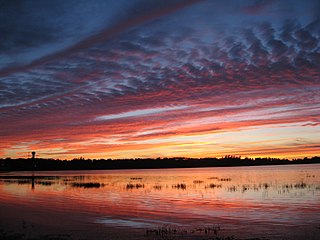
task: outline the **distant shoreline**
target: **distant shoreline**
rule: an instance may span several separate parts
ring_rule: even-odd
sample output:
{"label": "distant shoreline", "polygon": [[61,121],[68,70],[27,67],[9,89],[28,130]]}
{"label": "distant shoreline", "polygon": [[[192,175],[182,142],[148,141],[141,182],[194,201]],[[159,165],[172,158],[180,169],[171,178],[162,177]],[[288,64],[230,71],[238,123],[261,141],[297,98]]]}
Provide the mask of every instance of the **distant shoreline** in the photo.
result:
{"label": "distant shoreline", "polygon": [[101,159],[97,160],[78,158],[80,159],[66,160],[44,159],[39,158],[19,159],[12,159],[8,158],[4,159],[0,159],[0,172],[17,171],[48,171],[71,170],[111,170],[134,169],[159,169],[182,168],[220,167],[258,166],[279,165],[313,164],[320,163],[320,157],[316,156],[315,157],[291,160],[274,158],[244,158],[232,156],[227,156],[222,158],[181,158],[133,159],[114,160],[110,159]]}

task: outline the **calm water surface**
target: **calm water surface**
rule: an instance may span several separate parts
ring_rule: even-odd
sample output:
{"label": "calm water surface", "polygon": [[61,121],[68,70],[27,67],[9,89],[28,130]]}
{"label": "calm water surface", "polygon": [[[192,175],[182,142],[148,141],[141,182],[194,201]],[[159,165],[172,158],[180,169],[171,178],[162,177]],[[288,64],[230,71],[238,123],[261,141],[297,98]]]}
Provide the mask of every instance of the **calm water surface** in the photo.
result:
{"label": "calm water surface", "polygon": [[[262,237],[273,239],[317,239],[320,234],[320,164],[306,165],[212,168],[136,170],[34,172],[34,178],[31,172],[20,172],[2,173],[0,179],[0,224],[5,228],[23,231],[28,235],[38,231],[59,231],[86,234],[88,239],[99,239],[99,231],[110,230],[144,232],[163,226],[184,229],[198,229],[207,226],[220,226],[222,235],[233,235],[241,238]],[[141,238],[154,239],[149,236],[141,235]]]}

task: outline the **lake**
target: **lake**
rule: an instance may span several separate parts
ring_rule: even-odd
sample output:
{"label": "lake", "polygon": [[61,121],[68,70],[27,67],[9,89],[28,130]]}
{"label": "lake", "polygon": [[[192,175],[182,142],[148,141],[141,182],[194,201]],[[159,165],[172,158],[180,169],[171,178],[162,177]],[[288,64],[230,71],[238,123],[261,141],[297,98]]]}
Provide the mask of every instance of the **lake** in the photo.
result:
{"label": "lake", "polygon": [[319,239],[320,231],[320,164],[292,165],[270,166],[204,168],[174,169],[128,170],[80,171],[64,171],[20,172],[0,173],[0,229],[22,233],[27,237],[32,237],[37,235],[58,236],[62,239],[209,239],[232,236],[236,239],[258,238],[263,239]]}

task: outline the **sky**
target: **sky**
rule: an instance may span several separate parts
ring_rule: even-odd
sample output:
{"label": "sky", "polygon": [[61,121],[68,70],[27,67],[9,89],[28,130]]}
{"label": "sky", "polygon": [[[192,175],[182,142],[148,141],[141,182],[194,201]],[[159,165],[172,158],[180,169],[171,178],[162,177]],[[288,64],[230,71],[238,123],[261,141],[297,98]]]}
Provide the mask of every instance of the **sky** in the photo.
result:
{"label": "sky", "polygon": [[215,157],[230,155],[254,157],[280,157],[293,158],[320,155],[320,2],[316,0],[143,0],[94,0],[57,0],[53,1],[31,0],[0,0],[0,158],[30,157],[32,151],[36,151],[38,157],[67,159],[80,158],[112,158]]}

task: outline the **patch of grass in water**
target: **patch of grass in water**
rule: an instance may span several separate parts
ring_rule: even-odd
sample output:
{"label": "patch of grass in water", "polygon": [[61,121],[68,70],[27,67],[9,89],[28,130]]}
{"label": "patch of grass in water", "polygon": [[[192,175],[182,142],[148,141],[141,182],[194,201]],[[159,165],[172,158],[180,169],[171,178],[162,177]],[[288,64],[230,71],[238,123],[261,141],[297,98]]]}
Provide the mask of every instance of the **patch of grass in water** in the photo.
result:
{"label": "patch of grass in water", "polygon": [[142,180],[142,178],[140,177],[131,177],[130,180]]}
{"label": "patch of grass in water", "polygon": [[218,180],[218,181],[222,181],[227,182],[231,181],[231,178],[221,178],[219,179]]}
{"label": "patch of grass in water", "polygon": [[140,183],[135,184],[129,183],[126,185],[126,189],[135,189],[144,188],[144,184],[138,184]]}
{"label": "patch of grass in water", "polygon": [[220,188],[223,186],[220,184],[210,184],[205,187],[206,188],[213,188],[211,189]]}
{"label": "patch of grass in water", "polygon": [[177,184],[173,185],[172,184],[172,188],[181,189],[182,190],[186,190],[187,186],[186,188],[186,184],[182,183]]}
{"label": "patch of grass in water", "polygon": [[104,187],[104,186],[103,182],[102,184],[97,182],[91,182],[87,183],[72,183],[72,187],[79,188],[97,188]]}
{"label": "patch of grass in water", "polygon": [[199,180],[194,180],[193,183],[196,184],[200,184],[204,182],[205,181]]}
{"label": "patch of grass in water", "polygon": [[161,190],[162,188],[162,186],[160,185],[156,185],[152,187],[156,190]]}

